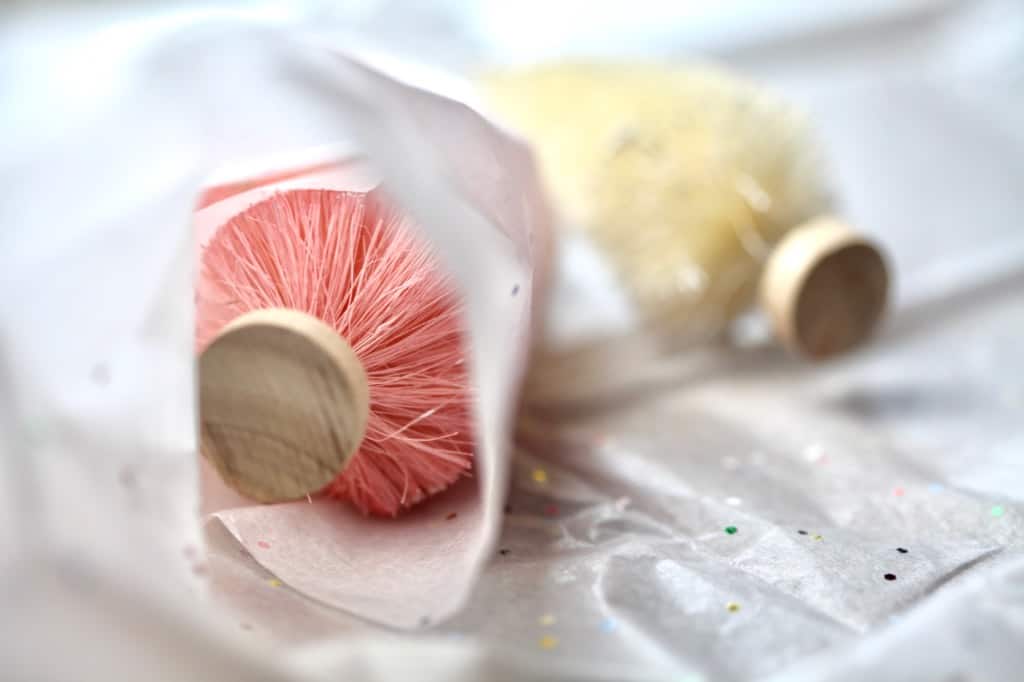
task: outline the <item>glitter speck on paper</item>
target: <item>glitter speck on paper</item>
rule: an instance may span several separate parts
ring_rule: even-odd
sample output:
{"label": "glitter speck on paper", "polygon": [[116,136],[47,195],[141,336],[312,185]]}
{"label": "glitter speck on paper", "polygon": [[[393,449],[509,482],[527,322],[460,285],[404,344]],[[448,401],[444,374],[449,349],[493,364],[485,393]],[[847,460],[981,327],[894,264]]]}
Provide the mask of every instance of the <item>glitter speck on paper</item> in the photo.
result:
{"label": "glitter speck on paper", "polygon": [[268,542],[261,540],[257,542],[258,547],[265,549],[269,549],[271,545]]}
{"label": "glitter speck on paper", "polygon": [[126,488],[134,488],[137,481],[136,476],[133,470],[125,466],[121,471],[119,475],[119,480],[122,486]]}
{"label": "glitter speck on paper", "polygon": [[908,553],[909,549],[908,551],[907,549],[902,547],[898,547],[897,550],[899,553],[904,554]]}
{"label": "glitter speck on paper", "polygon": [[613,632],[617,629],[617,625],[616,621],[610,618],[606,618],[601,622],[600,626],[601,632],[609,633]]}
{"label": "glitter speck on paper", "polygon": [[110,382],[110,371],[108,366],[103,363],[98,363],[93,366],[90,372],[90,378],[97,386],[107,386]]}
{"label": "glitter speck on paper", "polygon": [[282,583],[279,579],[274,578],[267,581],[268,584],[272,587],[279,587],[283,584]]}
{"label": "glitter speck on paper", "polygon": [[730,525],[724,528],[724,532],[730,535],[734,535],[738,532],[738,528]]}
{"label": "glitter speck on paper", "polygon": [[904,496],[905,492],[904,488],[902,487],[896,487],[893,492],[896,496],[900,497]]}
{"label": "glitter speck on paper", "polygon": [[558,638],[554,636],[550,635],[546,635],[541,638],[539,643],[541,648],[545,650],[551,650],[557,647],[559,642]]}
{"label": "glitter speck on paper", "polygon": [[553,613],[546,613],[539,617],[538,620],[539,625],[546,627],[551,626],[555,624],[557,620]]}
{"label": "glitter speck on paper", "polygon": [[730,612],[734,613],[740,611],[741,607],[739,603],[730,601],[726,605],[726,609]]}
{"label": "glitter speck on paper", "polygon": [[457,513],[456,512],[452,512],[447,515],[446,515],[445,519],[446,521],[450,521],[456,518],[457,517]]}
{"label": "glitter speck on paper", "polygon": [[533,481],[540,485],[546,484],[548,480],[548,476],[547,472],[543,469],[538,468],[533,470],[532,475]]}
{"label": "glitter speck on paper", "polygon": [[730,506],[739,506],[742,504],[742,500],[737,497],[728,497],[725,499],[725,503]]}
{"label": "glitter speck on paper", "polygon": [[894,574],[891,573],[887,573],[883,576],[885,580],[890,581],[895,581],[898,577]]}
{"label": "glitter speck on paper", "polygon": [[1005,512],[1004,508],[1000,505],[995,505],[990,510],[990,515],[993,517],[1001,517]]}
{"label": "glitter speck on paper", "polygon": [[814,463],[819,462],[825,455],[824,447],[818,443],[814,443],[804,448],[803,453],[804,458],[809,462]]}

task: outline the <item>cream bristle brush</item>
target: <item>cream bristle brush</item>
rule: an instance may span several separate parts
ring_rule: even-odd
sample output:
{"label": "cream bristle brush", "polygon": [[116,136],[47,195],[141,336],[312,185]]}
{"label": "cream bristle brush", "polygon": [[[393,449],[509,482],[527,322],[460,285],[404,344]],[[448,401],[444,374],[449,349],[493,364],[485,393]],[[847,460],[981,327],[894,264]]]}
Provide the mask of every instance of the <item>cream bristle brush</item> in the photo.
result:
{"label": "cream bristle brush", "polygon": [[643,65],[560,64],[489,75],[481,84],[496,112],[534,144],[547,181],[568,225],[585,231],[609,259],[646,320],[659,328],[711,336],[720,333],[735,316],[750,306],[760,285],[763,303],[784,345],[805,355],[823,358],[850,348],[865,339],[883,310],[888,280],[884,261],[873,245],[828,214],[831,202],[823,177],[823,163],[804,116],[792,106],[723,71],[710,68]]}
{"label": "cream bristle brush", "polygon": [[410,224],[375,191],[367,193],[320,190],[285,190],[253,205],[219,227],[202,251],[196,301],[202,450],[227,484],[252,499],[268,502],[301,499],[319,492],[348,501],[365,513],[392,515],[442,490],[471,470],[474,451],[460,305],[451,283]]}

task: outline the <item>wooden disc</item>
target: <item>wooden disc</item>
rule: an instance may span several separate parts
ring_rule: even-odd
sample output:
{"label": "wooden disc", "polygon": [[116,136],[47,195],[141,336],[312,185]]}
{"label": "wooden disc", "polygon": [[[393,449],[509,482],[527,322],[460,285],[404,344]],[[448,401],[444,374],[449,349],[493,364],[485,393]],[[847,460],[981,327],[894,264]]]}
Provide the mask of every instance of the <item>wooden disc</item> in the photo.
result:
{"label": "wooden disc", "polygon": [[874,329],[885,308],[889,285],[889,276],[884,257],[876,246],[841,222],[831,217],[820,217],[793,230],[772,250],[762,275],[760,293],[762,307],[771,319],[778,339],[791,351],[815,359],[822,359],[850,350],[865,341]]}
{"label": "wooden disc", "polygon": [[315,317],[294,310],[270,309],[244,314],[225,327],[199,358],[201,450],[228,485],[250,498],[264,502],[294,500],[322,490],[344,467],[364,437],[369,410],[369,394],[365,371],[352,349],[333,329]]}

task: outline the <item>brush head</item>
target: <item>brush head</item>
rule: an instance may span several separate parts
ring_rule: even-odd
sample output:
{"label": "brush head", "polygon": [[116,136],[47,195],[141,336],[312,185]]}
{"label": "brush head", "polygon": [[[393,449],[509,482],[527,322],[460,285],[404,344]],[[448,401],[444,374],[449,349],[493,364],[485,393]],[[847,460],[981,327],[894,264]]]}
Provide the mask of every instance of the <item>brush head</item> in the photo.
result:
{"label": "brush head", "polygon": [[804,115],[797,109],[728,72],[709,67],[569,63],[494,74],[483,83],[496,110],[535,144],[542,168],[569,225],[586,231],[609,259],[640,310],[650,322],[691,331],[705,328],[714,333],[754,301],[761,264],[773,245],[792,227],[826,211],[831,200],[823,179],[823,162]]}
{"label": "brush head", "polygon": [[[320,190],[291,190],[274,195],[236,215],[217,231],[202,252],[197,297],[197,349],[216,352],[218,334],[240,315],[263,309],[288,309],[313,317],[351,348],[365,372],[370,404],[363,438],[346,466],[321,488],[325,494],[348,501],[364,512],[390,516],[442,490],[472,469],[473,449],[468,382],[460,305],[450,281],[412,225],[377,193],[357,193]],[[344,448],[320,443],[328,452],[317,457],[317,461],[342,462]],[[223,338],[235,338],[229,328]],[[273,363],[288,363],[276,356]],[[244,370],[236,364],[232,372]]]}

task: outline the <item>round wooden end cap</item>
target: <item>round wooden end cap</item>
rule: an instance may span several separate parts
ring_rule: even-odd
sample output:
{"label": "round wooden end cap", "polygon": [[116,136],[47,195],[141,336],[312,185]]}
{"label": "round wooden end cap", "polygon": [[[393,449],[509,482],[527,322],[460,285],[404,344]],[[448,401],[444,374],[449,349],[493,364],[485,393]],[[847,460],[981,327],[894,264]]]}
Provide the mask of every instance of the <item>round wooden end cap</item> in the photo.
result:
{"label": "round wooden end cap", "polygon": [[344,468],[364,436],[369,410],[369,394],[365,371],[352,349],[333,329],[315,317],[294,310],[270,309],[243,314],[225,327],[199,358],[201,450],[228,485],[250,498],[264,502],[291,501],[321,490]]}
{"label": "round wooden end cap", "polygon": [[876,246],[835,218],[821,216],[791,231],[770,254],[762,276],[760,290],[761,304],[771,319],[777,336],[786,347],[795,353],[815,359],[823,359],[854,348],[870,336],[885,308],[889,284],[889,275],[884,257]]}

